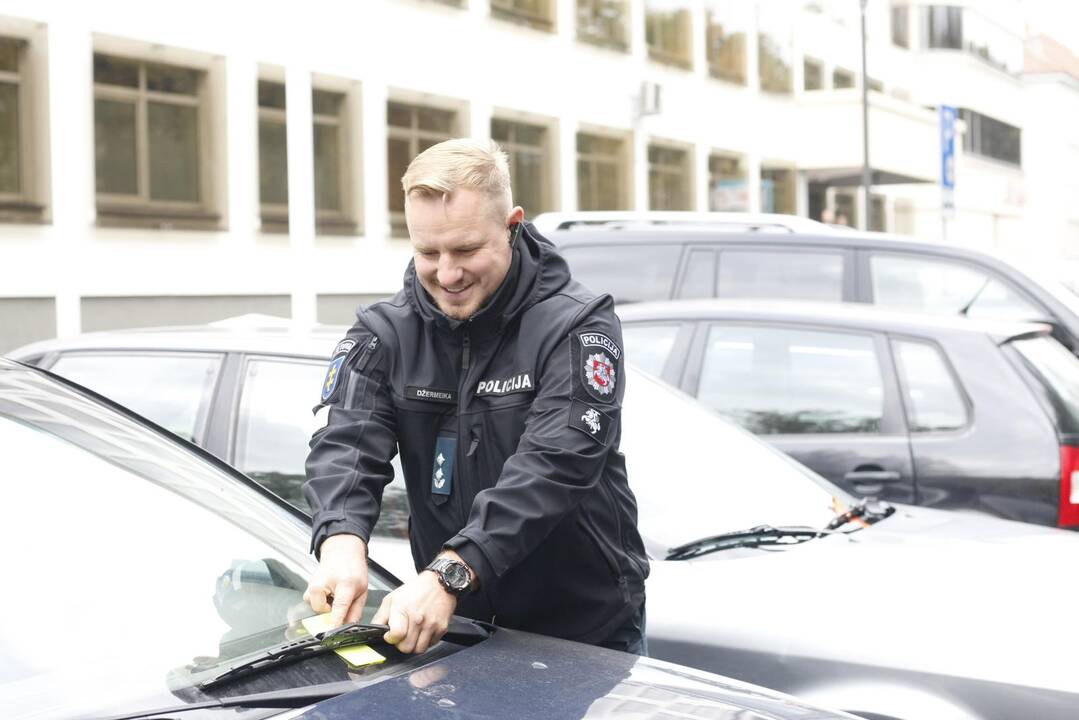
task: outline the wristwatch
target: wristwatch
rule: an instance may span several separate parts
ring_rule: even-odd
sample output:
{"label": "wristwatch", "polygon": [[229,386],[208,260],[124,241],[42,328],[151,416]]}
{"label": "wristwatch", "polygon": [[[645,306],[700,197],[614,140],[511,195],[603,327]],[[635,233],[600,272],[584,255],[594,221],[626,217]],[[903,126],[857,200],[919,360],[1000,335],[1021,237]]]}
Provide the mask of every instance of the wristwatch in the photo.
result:
{"label": "wristwatch", "polygon": [[469,569],[464,563],[450,558],[440,557],[433,560],[425,569],[435,573],[444,589],[455,596],[459,596],[472,590],[473,586]]}

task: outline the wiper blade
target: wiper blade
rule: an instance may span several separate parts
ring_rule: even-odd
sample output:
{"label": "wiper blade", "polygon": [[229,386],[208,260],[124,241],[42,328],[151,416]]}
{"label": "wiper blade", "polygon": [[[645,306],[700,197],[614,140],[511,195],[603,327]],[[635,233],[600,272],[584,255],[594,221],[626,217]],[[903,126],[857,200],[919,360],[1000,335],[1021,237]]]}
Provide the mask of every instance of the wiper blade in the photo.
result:
{"label": "wiper blade", "polygon": [[[387,625],[364,623],[352,623],[275,647],[251,659],[231,667],[196,686],[200,690],[210,689],[222,683],[342,648],[365,643],[384,643],[383,637],[389,629]],[[454,622],[441,639],[457,645],[471,646],[489,637],[494,628],[476,621]]]}
{"label": "wiper blade", "polygon": [[804,526],[786,526],[776,527],[768,525],[762,525],[745,530],[721,534],[696,540],[670,549],[666,557],[667,560],[683,560],[722,550],[747,547],[751,548],[769,545],[778,545],[797,544],[835,533],[830,529],[820,529]]}
{"label": "wiper blade", "polygon": [[861,519],[868,525],[891,516],[895,511],[895,507],[886,502],[870,497],[861,499],[845,511],[836,515],[826,526],[827,530],[836,530],[856,519]]}
{"label": "wiper blade", "polygon": [[209,689],[221,683],[264,670],[336,650],[345,647],[381,640],[389,628],[385,625],[358,623],[351,623],[275,647],[249,660],[233,666],[196,686],[201,690]]}

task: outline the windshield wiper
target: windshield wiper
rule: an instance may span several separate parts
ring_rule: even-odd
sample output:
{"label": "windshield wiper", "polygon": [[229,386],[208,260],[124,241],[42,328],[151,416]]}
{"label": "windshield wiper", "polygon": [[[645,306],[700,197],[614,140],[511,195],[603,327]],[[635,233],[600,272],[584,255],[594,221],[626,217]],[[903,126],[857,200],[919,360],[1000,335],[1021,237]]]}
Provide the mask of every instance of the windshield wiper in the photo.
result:
{"label": "windshield wiper", "polygon": [[826,529],[830,531],[834,531],[856,519],[861,519],[869,525],[891,516],[895,511],[895,507],[886,502],[873,497],[867,497],[861,499],[845,511],[838,514],[827,524]]}
{"label": "windshield wiper", "polygon": [[[384,643],[383,637],[389,628],[386,624],[350,623],[343,626],[278,646],[231,667],[197,685],[198,690],[206,690],[225,682],[342,648],[365,643]],[[452,622],[449,630],[443,635],[442,640],[459,645],[471,646],[489,637],[492,629],[475,621],[461,623]]]}
{"label": "windshield wiper", "polygon": [[837,534],[831,529],[819,529],[806,526],[786,526],[776,527],[768,525],[762,525],[745,530],[721,534],[696,540],[670,549],[665,559],[670,560],[683,560],[718,551],[736,548],[753,548],[763,546],[797,544],[831,534]]}

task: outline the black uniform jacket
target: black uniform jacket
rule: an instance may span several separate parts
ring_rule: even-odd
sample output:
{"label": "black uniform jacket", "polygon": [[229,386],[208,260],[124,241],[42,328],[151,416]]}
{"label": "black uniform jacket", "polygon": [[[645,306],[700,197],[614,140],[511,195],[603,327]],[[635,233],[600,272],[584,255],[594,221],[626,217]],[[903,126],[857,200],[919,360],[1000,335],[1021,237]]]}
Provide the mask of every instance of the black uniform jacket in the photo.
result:
{"label": "black uniform jacket", "polygon": [[327,425],[311,438],[305,493],[314,510],[313,551],[329,534],[353,533],[367,541],[378,516],[383,489],[392,479],[391,460],[399,446],[411,511],[409,533],[417,570],[447,547],[455,549],[479,576],[480,590],[460,599],[457,613],[509,627],[593,643],[607,638],[642,601],[648,564],[637,526],[636,501],[628,485],[624,457],[618,450],[624,381],[621,331],[609,296],[596,296],[571,278],[562,256],[530,225],[525,225],[515,244],[512,265],[492,300],[470,320],[455,321],[442,314],[418,281],[412,263],[406,271],[403,290],[393,298],[359,310],[357,322],[335,350],[323,389],[323,404],[330,405]]}

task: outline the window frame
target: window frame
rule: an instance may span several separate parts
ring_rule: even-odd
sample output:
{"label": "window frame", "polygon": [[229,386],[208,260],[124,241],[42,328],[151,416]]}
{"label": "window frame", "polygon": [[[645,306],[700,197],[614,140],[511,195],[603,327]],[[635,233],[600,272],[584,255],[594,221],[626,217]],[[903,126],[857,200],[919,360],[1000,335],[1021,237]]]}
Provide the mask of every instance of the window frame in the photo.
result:
{"label": "window frame", "polygon": [[[95,200],[99,215],[123,214],[128,215],[199,217],[216,220],[218,216],[209,212],[212,190],[210,179],[210,139],[208,71],[204,68],[113,52],[94,50],[94,56],[101,56],[135,64],[138,69],[138,88],[132,88],[93,81],[92,90],[95,107],[98,100],[128,103],[135,105],[136,184],[139,191],[134,195],[98,191],[95,184]],[[158,200],[150,196],[150,134],[148,105],[152,102],[187,107],[194,107],[197,113],[196,132],[199,189],[197,201]],[[197,88],[194,94],[188,95],[147,89],[146,75],[147,65],[160,65],[194,72],[197,77]]]}
{"label": "window frame", "polygon": [[17,60],[17,69],[13,71],[0,70],[0,82],[15,85],[17,107],[16,149],[15,156],[17,164],[16,175],[18,190],[14,192],[0,191],[0,210],[30,211],[39,212],[44,209],[40,206],[31,204],[33,179],[31,162],[32,158],[33,129],[28,84],[30,74],[27,67],[29,43],[27,39],[15,36],[2,35],[0,41],[14,46]]}
{"label": "window frame", "polygon": [[[745,155],[739,153],[719,150],[711,150],[708,156],[708,211],[728,211],[749,212],[749,171]],[[744,185],[747,200],[741,208],[720,208],[717,203],[713,203],[713,193],[717,190],[719,182],[725,178],[729,178],[734,176],[723,176],[721,171],[717,172],[714,168],[713,161],[735,161],[742,174],[741,179]]]}
{"label": "window frame", "polygon": [[862,336],[870,338],[878,363],[882,387],[882,413],[879,430],[871,433],[846,432],[842,433],[779,433],[766,436],[769,442],[790,438],[882,438],[898,435],[908,435],[905,413],[901,401],[896,369],[886,334],[871,330],[813,322],[802,322],[779,319],[735,319],[707,318],[698,321],[680,386],[683,391],[699,401],[698,396],[711,326],[717,325],[762,328],[776,328],[800,331]]}
{"label": "window frame", "polygon": [[[631,40],[630,24],[632,19],[632,8],[627,0],[577,0],[575,7],[576,11],[575,24],[575,36],[578,41],[594,46],[626,53],[630,52]],[[581,24],[582,16],[582,7],[584,7],[589,17],[594,18],[601,6],[614,6],[616,3],[620,10],[618,22],[620,31],[619,36],[605,35],[585,31]]]}
{"label": "window frame", "polygon": [[[657,139],[651,139],[647,145],[646,151],[649,200],[648,211],[693,211],[695,206],[694,177],[694,147]],[[683,192],[677,203],[680,207],[654,207],[652,202],[653,184],[653,172],[668,182],[672,180],[681,181]],[[678,165],[652,161],[651,154],[653,149],[665,152],[676,152],[682,154],[681,161]]]}
{"label": "window frame", "polygon": [[842,267],[841,292],[841,302],[855,302],[858,296],[856,255],[853,249],[840,246],[818,245],[798,245],[780,242],[768,243],[746,243],[724,243],[718,246],[719,253],[716,269],[716,297],[720,297],[720,281],[724,253],[733,252],[742,252],[773,253],[789,257],[793,254],[832,254],[840,256]]}
{"label": "window frame", "polygon": [[[960,434],[969,431],[974,423],[974,405],[969,394],[944,347],[934,339],[902,333],[888,332],[887,337],[888,351],[891,355],[891,362],[899,392],[899,401],[906,430],[911,437],[943,436]],[[907,377],[897,345],[900,341],[933,348],[942,360],[946,371],[953,385],[957,390],[965,412],[965,421],[959,428],[940,430],[917,430],[913,421],[913,411],[908,402],[909,387],[907,383]]]}
{"label": "window frame", "polygon": [[[662,64],[692,71],[694,54],[693,39],[693,20],[689,8],[680,8],[672,10],[664,10],[650,7],[650,3],[646,0],[644,7],[647,52],[649,60]],[[654,25],[661,28],[669,23],[674,23],[674,36],[677,40],[678,47],[673,50],[649,41],[648,36]]]}
{"label": "window frame", "polygon": [[[631,189],[633,179],[630,173],[631,165],[629,155],[631,151],[631,144],[626,136],[616,132],[583,128],[579,128],[575,135],[574,162],[575,174],[581,162],[599,164],[599,169],[592,167],[589,173],[589,190],[596,190],[603,165],[614,169],[613,175],[617,178],[616,194],[619,198],[619,208],[600,208],[600,210],[626,210],[632,206]],[[581,135],[619,142],[618,152],[611,154],[603,154],[593,151],[581,152],[580,147]],[[581,202],[582,194],[582,184],[577,182],[577,209],[582,210],[586,204]]]}
{"label": "window frame", "polygon": [[[286,159],[286,184],[285,188],[286,198],[286,203],[264,203],[260,192],[259,199],[259,208],[262,230],[270,232],[288,232],[289,212],[289,205],[287,201],[288,190],[287,153],[287,103],[285,108],[275,108],[262,105],[258,103],[258,95],[256,90],[257,121],[260,126],[264,122],[279,125],[284,129],[286,137],[285,151]],[[287,93],[284,81],[260,76],[257,80],[257,84],[264,83],[280,86],[283,93]],[[261,154],[258,158],[258,180],[261,184],[262,161]],[[261,132],[261,126],[258,131]]]}
{"label": "window frame", "polygon": [[[554,209],[554,195],[552,191],[554,172],[554,159],[552,139],[554,130],[551,123],[519,117],[496,113],[491,116],[491,135],[494,139],[493,125],[496,121],[508,124],[508,140],[495,140],[510,159],[511,187],[518,188],[514,154],[519,153],[539,156],[541,169],[541,177],[539,207],[524,207],[527,215],[531,217]],[[535,145],[519,142],[516,137],[519,126],[542,130],[542,141],[540,145]],[[514,195],[515,204],[521,204],[515,190]]]}
{"label": "window frame", "polygon": [[[432,140],[437,143],[457,137],[462,125],[461,109],[447,104],[432,103],[406,98],[398,98],[391,95],[387,100],[386,143],[395,140],[408,141],[410,161],[419,154],[419,143],[424,140]],[[430,109],[450,113],[452,126],[447,135],[437,131],[419,128],[419,110]],[[400,239],[408,237],[407,226],[404,213],[388,207],[391,229],[390,237]],[[389,108],[391,104],[408,108],[410,115],[410,124],[408,128],[389,123]],[[395,187],[389,187],[388,202],[392,202],[393,192],[401,193],[400,178],[395,178]],[[387,158],[387,170],[389,169]]]}
{"label": "window frame", "polygon": [[528,27],[537,30],[552,33],[556,31],[557,23],[557,9],[555,5],[555,0],[540,0],[545,8],[537,14],[518,7],[514,0],[490,0],[489,11],[492,18]]}

